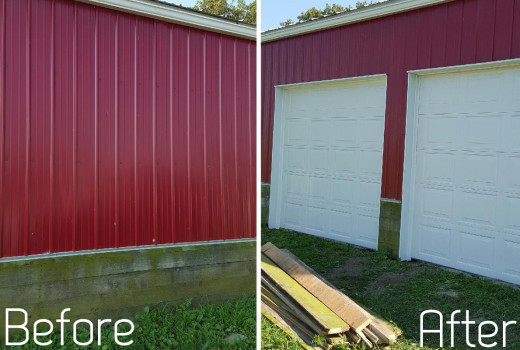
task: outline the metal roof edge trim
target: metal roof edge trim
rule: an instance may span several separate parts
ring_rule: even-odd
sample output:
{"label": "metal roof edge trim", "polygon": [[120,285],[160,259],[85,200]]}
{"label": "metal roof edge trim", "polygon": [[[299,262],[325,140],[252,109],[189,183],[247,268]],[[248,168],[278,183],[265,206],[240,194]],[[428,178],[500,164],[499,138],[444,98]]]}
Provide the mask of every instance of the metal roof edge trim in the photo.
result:
{"label": "metal roof edge trim", "polygon": [[303,23],[266,31],[261,34],[261,42],[267,42],[274,41],[294,36],[301,35],[354,23],[409,11],[439,4],[451,2],[455,0],[396,0],[381,3],[377,5],[369,6],[356,10],[342,14],[327,17],[316,20]]}
{"label": "metal roof edge trim", "polygon": [[191,11],[163,3],[144,0],[75,0],[80,2],[121,11],[183,25],[243,38],[254,40],[256,39],[256,28],[251,25],[234,22],[226,19],[222,19],[202,13]]}
{"label": "metal roof edge trim", "polygon": [[30,261],[51,258],[57,258],[108,253],[141,251],[165,248],[185,248],[201,246],[230,244],[247,243],[257,243],[257,238],[240,238],[238,239],[218,240],[202,241],[192,242],[172,243],[141,246],[133,246],[114,248],[109,248],[75,251],[51,253],[45,253],[32,255],[8,257],[0,258],[0,267],[2,263]]}

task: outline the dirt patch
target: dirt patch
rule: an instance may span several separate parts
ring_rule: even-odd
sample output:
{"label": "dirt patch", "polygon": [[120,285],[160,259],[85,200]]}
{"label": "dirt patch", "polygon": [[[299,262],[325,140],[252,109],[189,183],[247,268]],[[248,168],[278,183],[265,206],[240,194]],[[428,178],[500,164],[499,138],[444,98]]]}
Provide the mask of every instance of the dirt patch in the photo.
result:
{"label": "dirt patch", "polygon": [[347,259],[339,266],[324,274],[325,278],[333,283],[340,281],[347,277],[355,279],[359,277],[366,281],[366,292],[375,295],[379,295],[385,292],[387,288],[399,285],[406,282],[415,274],[421,270],[421,266],[420,263],[410,262],[408,268],[402,271],[391,271],[385,272],[379,275],[375,275],[367,280],[367,274],[373,266],[371,262],[371,258],[366,256],[354,257]]}
{"label": "dirt patch", "polygon": [[458,292],[454,291],[439,291],[438,294],[440,295],[447,296],[453,298],[458,298],[459,294]]}
{"label": "dirt patch", "polygon": [[335,268],[329,272],[325,273],[325,278],[331,280],[335,280],[340,279],[345,276],[352,277],[358,277],[362,275],[366,270],[366,266],[371,259],[368,257],[353,257],[343,262],[341,266]]}
{"label": "dirt patch", "polygon": [[383,293],[387,288],[396,286],[406,282],[415,274],[420,271],[420,266],[412,263],[411,262],[409,268],[403,271],[395,272],[394,271],[386,272],[377,277],[370,285],[370,286],[367,290],[369,294],[375,295],[379,295]]}

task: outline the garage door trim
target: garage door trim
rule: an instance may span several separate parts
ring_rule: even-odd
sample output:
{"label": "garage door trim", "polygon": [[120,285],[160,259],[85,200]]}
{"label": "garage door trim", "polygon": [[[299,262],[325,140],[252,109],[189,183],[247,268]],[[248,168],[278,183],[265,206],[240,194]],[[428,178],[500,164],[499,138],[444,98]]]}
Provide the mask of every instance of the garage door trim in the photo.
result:
{"label": "garage door trim", "polygon": [[486,69],[520,66],[520,59],[512,59],[508,60],[496,61],[473,64],[453,66],[419,70],[412,70],[408,71],[407,109],[406,116],[405,143],[403,175],[402,204],[399,252],[399,257],[403,260],[412,260],[413,223],[413,213],[415,193],[416,169],[416,144],[418,140],[417,134],[418,132],[416,123],[418,111],[417,98],[419,78],[422,76],[470,71],[488,70]]}
{"label": "garage door trim", "polygon": [[387,74],[375,74],[377,75],[360,76],[356,77],[317,81],[278,85],[275,86],[275,106],[273,126],[273,139],[271,177],[271,182],[269,210],[269,218],[268,222],[269,228],[278,229],[281,225],[282,194],[283,194],[282,188],[283,158],[282,145],[284,144],[283,135],[285,135],[284,110],[285,106],[283,101],[284,91],[295,87],[308,86],[314,86],[340,84],[348,82],[384,80],[386,85]]}

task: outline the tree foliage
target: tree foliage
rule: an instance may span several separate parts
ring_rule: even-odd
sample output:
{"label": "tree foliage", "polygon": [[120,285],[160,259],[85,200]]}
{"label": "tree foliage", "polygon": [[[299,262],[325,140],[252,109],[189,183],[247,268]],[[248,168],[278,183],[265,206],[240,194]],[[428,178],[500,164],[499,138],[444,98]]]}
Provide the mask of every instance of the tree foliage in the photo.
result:
{"label": "tree foliage", "polygon": [[228,4],[226,0],[197,0],[196,5],[195,3],[194,9],[207,13],[220,16],[225,16],[228,14],[229,8]]}
{"label": "tree foliage", "polygon": [[296,18],[300,21],[308,21],[313,19],[322,17],[322,11],[316,8],[317,7],[313,7],[303,12]]}
{"label": "tree foliage", "polygon": [[245,0],[232,0],[230,3],[226,0],[197,0],[194,9],[207,13],[220,16],[227,18],[252,24],[256,24],[256,0],[253,1],[248,4]]}
{"label": "tree foliage", "polygon": [[327,3],[325,9],[322,10],[322,16],[328,16],[337,14],[346,11],[346,8],[336,3],[332,4],[332,6]]}
{"label": "tree foliage", "polygon": [[294,20],[289,18],[290,19],[285,20],[284,22],[280,22],[280,26],[283,27],[285,27],[291,25],[295,23]]}
{"label": "tree foliage", "polygon": [[[328,2],[323,10],[321,10],[314,7],[302,12],[297,18],[299,22],[304,22],[320,18],[327,16],[330,16],[349,11],[353,10],[352,6],[345,7],[339,4],[333,3],[331,6]],[[367,1],[356,1],[356,9],[358,9],[372,5],[376,4],[379,2]],[[295,23],[292,19],[288,19],[285,21],[280,23],[280,26],[284,27]]]}
{"label": "tree foliage", "polygon": [[234,0],[229,7],[230,14],[228,17],[239,21],[243,21],[247,23],[255,24],[257,15],[256,10],[256,0],[253,1],[248,4],[243,0],[238,0],[235,6]]}

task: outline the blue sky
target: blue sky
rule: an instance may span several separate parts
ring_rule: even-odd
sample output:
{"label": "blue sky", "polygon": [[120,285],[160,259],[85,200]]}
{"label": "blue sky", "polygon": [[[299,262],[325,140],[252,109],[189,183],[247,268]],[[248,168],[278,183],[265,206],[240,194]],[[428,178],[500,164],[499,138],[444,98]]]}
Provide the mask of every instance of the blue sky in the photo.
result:
{"label": "blue sky", "polygon": [[296,20],[296,17],[302,12],[310,8],[315,7],[319,9],[323,9],[327,3],[331,4],[336,3],[345,7],[349,5],[355,8],[356,0],[298,0],[261,0],[262,14],[261,21],[262,31],[279,27],[279,24],[289,18]]}

